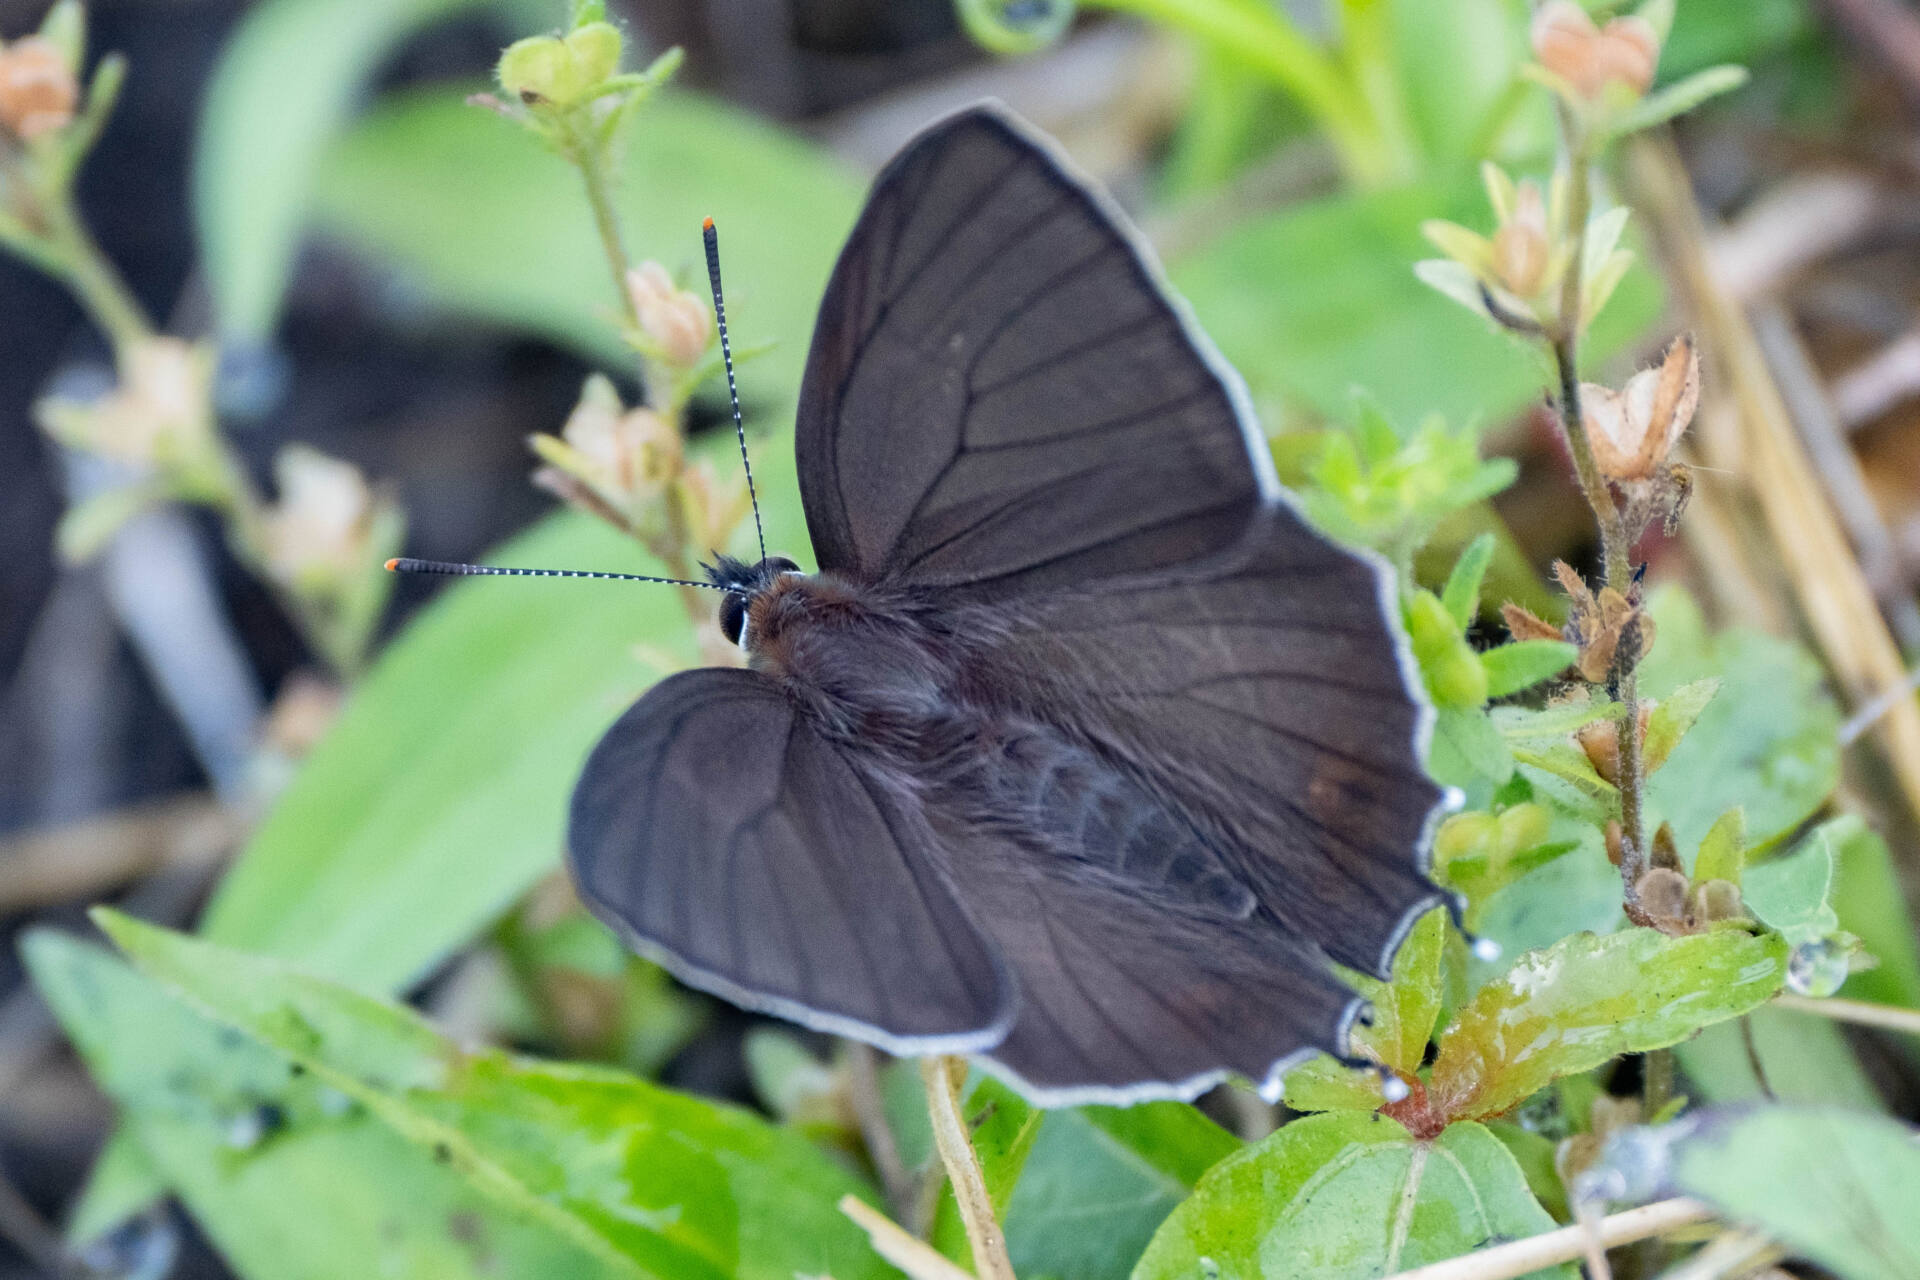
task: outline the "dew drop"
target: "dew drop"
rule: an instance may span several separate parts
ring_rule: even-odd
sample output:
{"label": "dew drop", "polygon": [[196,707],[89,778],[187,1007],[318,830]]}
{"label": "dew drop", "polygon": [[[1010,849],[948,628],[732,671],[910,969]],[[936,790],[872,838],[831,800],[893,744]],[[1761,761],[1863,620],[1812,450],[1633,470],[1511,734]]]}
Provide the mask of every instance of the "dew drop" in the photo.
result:
{"label": "dew drop", "polygon": [[1398,1076],[1389,1074],[1383,1077],[1381,1083],[1381,1095],[1387,1103],[1398,1103],[1410,1095],[1410,1086]]}
{"label": "dew drop", "polygon": [[1827,939],[1817,939],[1795,945],[1789,956],[1785,975],[1786,985],[1796,994],[1818,998],[1830,996],[1837,992],[1848,976],[1849,960],[1846,950]]}
{"label": "dew drop", "polygon": [[1472,941],[1472,953],[1478,959],[1484,962],[1490,962],[1497,961],[1503,953],[1503,949],[1500,943],[1490,937],[1478,937]]}

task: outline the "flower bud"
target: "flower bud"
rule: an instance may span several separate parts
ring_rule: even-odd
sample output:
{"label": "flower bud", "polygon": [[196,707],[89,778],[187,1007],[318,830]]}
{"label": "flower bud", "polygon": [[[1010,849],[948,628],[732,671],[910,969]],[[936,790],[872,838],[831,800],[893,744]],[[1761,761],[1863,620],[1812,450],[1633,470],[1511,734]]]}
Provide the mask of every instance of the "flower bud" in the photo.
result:
{"label": "flower bud", "polygon": [[1637,97],[1651,85],[1660,52],[1658,35],[1648,21],[1629,15],[1612,19],[1604,29],[1597,27],[1581,5],[1571,0],[1552,0],[1537,12],[1531,27],[1531,45],[1539,65],[1565,83],[1577,97],[1589,101],[1597,99],[1609,85],[1620,84]]}
{"label": "flower bud", "polygon": [[503,52],[496,66],[496,76],[503,90],[529,105],[549,104],[561,108],[573,107],[618,71],[623,42],[618,29],[605,22],[591,22],[563,36],[540,36],[518,40]]}
{"label": "flower bud", "polygon": [[79,86],[69,60],[53,42],[38,35],[25,37],[0,49],[0,126],[27,142],[63,127],[72,120],[79,96]]}
{"label": "flower bud", "polygon": [[710,463],[702,459],[683,469],[679,479],[679,489],[690,544],[697,547],[720,548],[726,545],[734,531],[751,511],[751,498],[742,472],[736,468],[727,481],[720,480]]}
{"label": "flower bud", "polygon": [[1634,483],[1651,480],[1666,467],[1668,457],[1690,423],[1698,405],[1700,382],[1698,354],[1689,338],[1683,335],[1670,345],[1660,366],[1636,373],[1619,392],[1592,384],[1583,384],[1583,414],[1597,466],[1610,480]]}
{"label": "flower bud", "polygon": [[1686,876],[1672,868],[1656,867],[1646,871],[1639,877],[1635,887],[1641,909],[1661,927],[1663,932],[1672,932],[1667,926],[1683,927],[1686,915],[1689,886]]}
{"label": "flower bud", "polygon": [[1690,911],[1693,919],[1704,925],[1746,918],[1746,913],[1738,886],[1724,879],[1709,879],[1694,886],[1690,899]]}
{"label": "flower bud", "polygon": [[374,498],[359,468],[303,445],[289,445],[274,460],[280,498],[265,514],[265,557],[276,579],[307,590],[333,588],[354,575],[367,562],[366,541],[372,521]]}
{"label": "flower bud", "polygon": [[617,510],[628,513],[659,496],[681,467],[681,440],[673,425],[653,410],[643,407],[625,409],[611,383],[597,374],[588,379],[579,402],[562,429],[562,440],[570,449],[565,456],[548,456],[548,460],[571,472]]}
{"label": "flower bud", "polygon": [[1532,297],[1544,281],[1551,254],[1545,205],[1538,185],[1530,180],[1518,183],[1511,215],[1500,224],[1492,238],[1492,266],[1499,283],[1520,298]]}
{"label": "flower bud", "polygon": [[50,398],[36,406],[37,418],[50,435],[70,446],[139,466],[162,466],[202,457],[212,440],[211,386],[212,354],[177,338],[159,336],[145,339],[131,347],[123,363],[121,383],[105,397],[89,404]]}
{"label": "flower bud", "polygon": [[692,368],[705,353],[714,330],[707,302],[693,292],[677,288],[664,268],[657,262],[647,261],[627,273],[626,288],[641,330],[662,359],[681,368]]}

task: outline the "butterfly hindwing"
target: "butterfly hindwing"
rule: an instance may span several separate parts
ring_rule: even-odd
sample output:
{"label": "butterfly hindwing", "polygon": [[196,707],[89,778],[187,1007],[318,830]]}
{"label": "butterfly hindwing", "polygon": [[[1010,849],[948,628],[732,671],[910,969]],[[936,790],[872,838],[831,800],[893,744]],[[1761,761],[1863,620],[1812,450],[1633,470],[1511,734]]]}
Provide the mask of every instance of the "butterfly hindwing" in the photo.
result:
{"label": "butterfly hindwing", "polygon": [[727,668],[676,673],[653,688],[610,729],[591,755],[572,799],[568,855],[582,899],[640,950],[687,982],[740,1004],[907,1052],[961,1052],[998,1042],[1012,1015],[1012,989],[1001,961],[958,906],[924,853],[924,838],[868,776],[808,727],[785,696],[765,676]]}
{"label": "butterfly hindwing", "polygon": [[1005,596],[1180,562],[1231,542],[1254,507],[1275,488],[1263,449],[1254,451],[1236,380],[1164,287],[1143,249],[1048,149],[999,110],[974,108],[926,131],[882,174],[829,282],[802,387],[797,440],[802,495],[819,566],[856,577],[961,589],[976,598]]}
{"label": "butterfly hindwing", "polygon": [[1265,507],[1231,549],[1186,565],[1114,580],[1095,591],[1050,593],[1020,601],[1010,635],[1018,668],[1044,673],[1055,706],[1076,732],[1141,770],[1184,811],[1202,821],[1231,869],[1279,923],[1318,944],[1343,964],[1384,977],[1393,949],[1413,918],[1442,899],[1415,859],[1442,794],[1420,767],[1428,713],[1413,691],[1415,678],[1383,616],[1380,581],[1371,566],[1316,536],[1283,506]]}

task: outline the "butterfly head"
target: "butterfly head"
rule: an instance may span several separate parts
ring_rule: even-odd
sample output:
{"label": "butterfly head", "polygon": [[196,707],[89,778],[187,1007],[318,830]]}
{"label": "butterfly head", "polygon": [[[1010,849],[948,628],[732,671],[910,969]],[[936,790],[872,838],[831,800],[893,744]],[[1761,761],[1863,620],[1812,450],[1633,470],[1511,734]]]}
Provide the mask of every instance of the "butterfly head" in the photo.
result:
{"label": "butterfly head", "polygon": [[708,583],[724,592],[718,613],[718,621],[722,634],[731,642],[746,648],[748,610],[754,598],[768,590],[784,577],[800,573],[799,566],[792,560],[778,556],[768,557],[753,565],[726,555],[716,555],[713,564],[702,566]]}

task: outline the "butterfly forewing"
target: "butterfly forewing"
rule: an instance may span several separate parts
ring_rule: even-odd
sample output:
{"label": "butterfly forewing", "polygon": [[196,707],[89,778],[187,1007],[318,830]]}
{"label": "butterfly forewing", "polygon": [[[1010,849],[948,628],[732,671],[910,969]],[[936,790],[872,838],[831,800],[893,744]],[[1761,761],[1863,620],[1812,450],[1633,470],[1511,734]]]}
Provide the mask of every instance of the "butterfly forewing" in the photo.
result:
{"label": "butterfly forewing", "polygon": [[882,174],[830,280],[803,384],[798,433],[801,489],[821,568],[1002,596],[1179,562],[1230,543],[1267,489],[1270,465],[1253,454],[1229,375],[1168,293],[1134,241],[1050,153],[999,112],[973,110],[928,131]]}

